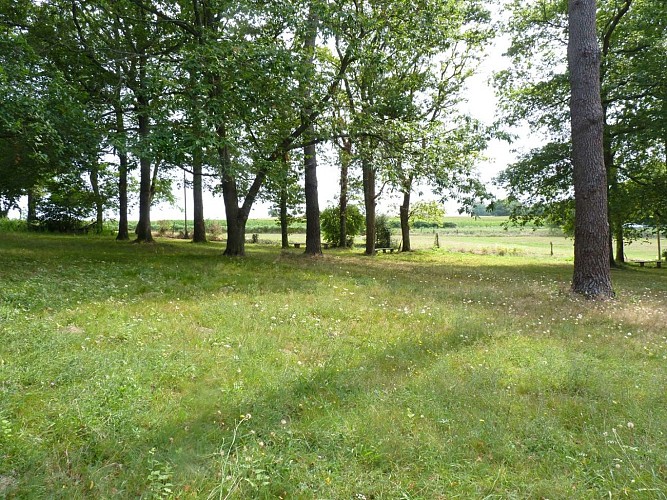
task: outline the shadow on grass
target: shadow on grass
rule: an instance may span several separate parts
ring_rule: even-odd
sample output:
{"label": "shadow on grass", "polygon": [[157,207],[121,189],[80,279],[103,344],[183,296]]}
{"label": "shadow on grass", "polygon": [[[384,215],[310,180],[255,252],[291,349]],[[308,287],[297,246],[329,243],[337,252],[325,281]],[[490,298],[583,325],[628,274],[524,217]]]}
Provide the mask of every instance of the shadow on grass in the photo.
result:
{"label": "shadow on grass", "polygon": [[[225,462],[234,477],[255,482],[266,497],[297,496],[307,490],[331,497],[324,478],[338,473],[337,492],[351,498],[356,487],[367,486],[375,496],[397,497],[413,483],[423,499],[444,490],[443,476],[458,482],[461,493],[475,496],[493,494],[497,470],[509,467],[517,477],[534,472],[523,471],[519,464],[532,461],[545,477],[568,476],[573,470],[562,458],[576,456],[585,432],[548,436],[550,430],[559,429],[557,417],[538,413],[548,408],[539,386],[509,400],[501,391],[502,373],[468,366],[485,362],[480,347],[493,342],[493,331],[484,321],[500,310],[481,301],[522,298],[535,307],[538,297],[566,289],[571,272],[571,264],[524,264],[517,258],[441,255],[429,252],[374,258],[345,253],[333,253],[321,259],[302,258],[300,252],[280,252],[276,247],[253,247],[245,259],[224,259],[221,245],[189,246],[182,242],[143,246],[118,244],[106,239],[30,236],[0,241],[0,277],[8,284],[1,292],[4,303],[23,308],[30,299],[29,313],[48,307],[55,313],[77,301],[82,305],[122,293],[140,309],[143,300],[181,298],[196,302],[227,289],[253,298],[291,293],[304,304],[329,280],[382,289],[398,301],[405,294],[441,303],[459,303],[462,298],[481,302],[457,319],[456,328],[447,327],[429,336],[413,336],[406,321],[395,342],[336,350],[335,344],[322,366],[307,363],[302,369],[284,362],[273,368],[271,354],[264,354],[257,378],[247,387],[221,388],[215,378],[235,365],[215,366],[192,382],[186,380],[174,390],[175,408],[132,440],[127,428],[107,438],[84,428],[75,429],[81,445],[76,484],[100,483],[109,487],[100,493],[141,496],[151,474],[170,467],[177,483],[207,494],[215,487],[217,473]],[[577,374],[570,385],[562,385],[563,406],[581,423],[581,414],[602,420],[620,415],[623,409],[601,404],[598,415],[581,401],[603,397],[602,382]],[[614,272],[625,286],[645,289],[647,272],[631,270]],[[538,420],[531,433],[546,436],[527,439],[519,426],[524,419]],[[234,424],[246,413],[254,416],[240,427],[238,438],[232,446]],[[664,407],[663,395],[656,394],[643,404],[657,408]],[[655,274],[656,289],[665,289],[665,274]],[[261,470],[276,481],[261,487]],[[576,362],[578,345],[570,345],[566,350]],[[127,471],[120,485],[118,463],[124,463]],[[597,471],[583,464],[580,473],[594,476]],[[59,457],[63,471],[72,466],[69,458]],[[250,497],[256,490],[246,481],[243,489]],[[537,450],[548,456],[541,461],[530,456]],[[524,496],[545,496],[526,488]],[[388,483],[384,474],[394,474],[398,479]],[[530,403],[534,409],[521,408],[521,403]],[[366,300],[360,291],[355,301]],[[505,308],[505,315],[520,314]],[[524,451],[522,440],[531,443]]]}

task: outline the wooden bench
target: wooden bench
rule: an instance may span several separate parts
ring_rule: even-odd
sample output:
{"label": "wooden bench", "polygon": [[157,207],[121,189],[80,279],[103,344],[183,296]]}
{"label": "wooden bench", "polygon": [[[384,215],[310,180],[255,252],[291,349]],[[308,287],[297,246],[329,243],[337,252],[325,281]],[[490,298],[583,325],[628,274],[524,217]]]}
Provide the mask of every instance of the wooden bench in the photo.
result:
{"label": "wooden bench", "polygon": [[390,247],[384,248],[385,247],[381,248],[377,248],[374,250],[378,251],[382,250],[382,253],[387,253],[388,250],[391,253],[398,250],[399,249],[393,248],[388,248]]}
{"label": "wooden bench", "polygon": [[657,268],[661,268],[662,261],[658,260],[657,261],[651,260],[634,260],[633,262],[637,263],[641,266],[639,267],[645,267],[645,264],[650,263],[655,263]]}

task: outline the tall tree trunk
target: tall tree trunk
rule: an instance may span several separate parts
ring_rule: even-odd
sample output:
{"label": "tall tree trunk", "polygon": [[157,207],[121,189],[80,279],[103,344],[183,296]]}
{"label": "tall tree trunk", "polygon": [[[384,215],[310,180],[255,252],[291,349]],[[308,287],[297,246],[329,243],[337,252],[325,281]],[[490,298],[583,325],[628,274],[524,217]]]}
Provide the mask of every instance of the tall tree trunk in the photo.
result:
{"label": "tall tree trunk", "polygon": [[315,145],[304,146],[305,164],[305,187],[306,209],[306,248],[305,253],[311,255],[322,255],[321,241],[320,219],[318,193],[317,172],[316,149]]}
{"label": "tall tree trunk", "polygon": [[403,184],[403,202],[400,208],[400,217],[402,237],[402,251],[407,252],[411,251],[410,232],[409,220],[411,195],[413,179],[413,174],[410,174]]}
{"label": "tall tree trunk", "polygon": [[347,247],[347,209],[349,197],[349,169],[351,161],[352,149],[352,140],[345,138],[339,154],[341,167],[340,180],[339,215],[339,247]]}
{"label": "tall tree trunk", "polygon": [[151,228],[150,212],[152,197],[152,192],[153,180],[151,168],[151,158],[146,150],[150,132],[150,123],[148,107],[149,101],[146,92],[146,57],[143,53],[139,58],[139,90],[136,100],[138,120],[138,132],[142,145],[142,150],[140,156],[140,185],[139,208],[139,222],[136,231],[136,242],[153,243]]}
{"label": "tall tree trunk", "polygon": [[201,146],[195,146],[193,153],[193,216],[194,220],[193,239],[193,243],[206,243],[206,231],[204,215],[203,196],[203,178],[202,174],[203,158],[203,152]]}
{"label": "tall tree trunk", "polygon": [[280,215],[281,237],[281,248],[285,249],[289,248],[288,220],[287,206],[288,196],[286,187],[282,187],[280,191],[279,210],[280,210],[279,217]]}
{"label": "tall tree trunk", "polygon": [[603,114],[600,92],[600,53],[596,33],[596,0],[569,0],[568,18],[569,22],[568,65],[570,75],[571,93],[570,105],[573,155],[575,200],[575,257],[572,290],[591,298],[607,298],[613,296],[609,264],[609,227],[607,213],[607,183],[604,160],[603,141]]}
{"label": "tall tree trunk", "polygon": [[365,255],[375,255],[376,230],[375,226],[376,218],[376,186],[375,171],[369,158],[365,157],[362,160],[362,172],[365,210],[366,214],[365,220],[366,224],[366,236]]}
{"label": "tall tree trunk", "polygon": [[90,178],[91,186],[93,191],[96,211],[96,227],[95,231],[99,234],[103,231],[103,218],[104,206],[99,187],[99,167],[96,161],[90,171]]}
{"label": "tall tree trunk", "polygon": [[[306,246],[305,253],[309,255],[322,255],[319,201],[317,175],[317,167],[316,148],[315,144],[309,144],[304,147],[305,187],[306,217]],[[317,33],[318,20],[311,6],[308,17],[308,31],[304,45],[307,56],[306,65],[312,69],[314,65],[314,57]],[[312,140],[315,136],[315,129],[313,121],[309,118],[314,111],[308,105],[302,112],[302,124],[305,128],[304,137],[308,140]],[[311,100],[310,82],[304,82],[305,90],[304,94],[306,103]]]}
{"label": "tall tree trunk", "polygon": [[127,241],[130,239],[129,234],[128,211],[128,159],[127,154],[123,151],[118,151],[119,163],[119,179],[118,183],[119,187],[119,225],[116,241]]}
{"label": "tall tree trunk", "polygon": [[400,207],[400,218],[402,237],[402,252],[407,252],[411,251],[410,232],[409,220],[410,206],[410,201],[411,191],[403,191],[403,203]]}

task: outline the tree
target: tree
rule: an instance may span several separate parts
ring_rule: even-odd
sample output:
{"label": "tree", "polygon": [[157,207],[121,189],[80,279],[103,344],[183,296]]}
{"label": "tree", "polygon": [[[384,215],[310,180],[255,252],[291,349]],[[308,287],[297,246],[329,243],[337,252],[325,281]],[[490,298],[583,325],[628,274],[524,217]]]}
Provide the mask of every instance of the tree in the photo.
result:
{"label": "tree", "polygon": [[[375,207],[384,187],[393,186],[404,195],[403,220],[406,228],[413,183],[427,178],[438,183],[448,176],[442,172],[453,166],[442,147],[448,141],[437,134],[451,132],[452,143],[459,139],[455,115],[463,85],[476,63],[480,47],[490,38],[487,27],[488,15],[481,2],[427,2],[420,3],[420,9],[413,11],[411,4],[404,2],[369,2],[360,9],[360,14],[373,28],[373,35],[361,43],[361,55],[352,67],[346,80],[347,110],[351,123],[349,128],[361,167],[366,220],[366,255],[375,254]],[[432,152],[439,148],[441,154],[428,156],[427,149]],[[468,165],[454,165],[463,172]],[[409,250],[409,238],[403,249]],[[450,129],[441,124],[447,120]],[[446,114],[450,120],[441,119]]]}
{"label": "tree", "polygon": [[604,123],[599,81],[600,53],[596,35],[596,0],[570,0],[568,11],[569,40],[568,45],[568,65],[571,87],[571,98],[570,102],[575,198],[575,254],[572,290],[591,298],[607,298],[613,295],[609,266],[609,251],[608,240],[609,230],[607,214],[607,189],[603,145]]}
{"label": "tree", "polygon": [[[0,92],[3,96],[0,119],[0,196],[4,210],[16,205],[18,197],[28,195],[28,220],[35,223],[39,213],[42,194],[49,213],[67,213],[70,220],[75,212],[78,217],[88,216],[96,205],[99,220],[103,210],[100,170],[98,163],[99,145],[102,133],[98,126],[100,111],[82,89],[72,84],[52,59],[44,57],[45,49],[40,36],[39,9],[30,2],[21,2],[12,8],[0,7],[0,22],[3,27],[0,37],[0,60],[3,69],[0,73]],[[87,208],[81,206],[85,199],[90,204]],[[62,189],[69,185],[70,194]]]}
{"label": "tree", "polygon": [[[318,196],[317,169],[316,144],[310,142],[304,146],[304,176],[306,211],[306,243],[305,254],[310,255],[322,255],[320,227],[320,216]],[[308,76],[314,74],[314,62],[319,20],[312,3],[309,7],[304,37],[304,53],[305,59],[303,64],[306,77],[300,83],[303,93],[303,102],[308,103],[301,112],[301,118],[302,126],[305,126],[304,139],[311,142],[315,135],[315,124],[309,119],[313,111],[309,104],[312,99],[311,93],[312,77]]]}
{"label": "tree", "polygon": [[282,171],[275,170],[267,179],[264,190],[261,194],[261,198],[272,203],[274,207],[270,212],[271,216],[277,216],[281,230],[281,246],[284,250],[289,247],[289,227],[290,223],[297,220],[302,220],[296,213],[303,213],[303,206],[304,192],[301,186],[301,175],[303,172],[294,168],[290,160],[290,155],[285,153],[282,160]]}
{"label": "tree", "polygon": [[[515,205],[513,219],[519,222],[530,220],[565,219],[573,202],[571,153],[567,115],[568,80],[565,68],[563,41],[567,32],[565,2],[548,0],[540,3],[512,2],[513,16],[505,27],[512,34],[512,44],[508,52],[512,60],[511,68],[496,76],[504,115],[502,120],[511,125],[524,121],[544,135],[545,144],[522,155],[518,162],[504,171],[498,180],[509,191],[509,200],[522,202]],[[663,132],[665,120],[660,120],[660,96],[664,91],[664,74],[658,61],[664,59],[663,41],[667,35],[665,23],[665,6],[663,2],[626,0],[618,2],[603,0],[598,4],[597,29],[602,56],[600,78],[604,126],[604,158],[608,184],[608,215],[617,243],[616,260],[623,261],[624,224],[634,211],[625,206],[627,202],[621,187],[628,181],[644,180],[652,176],[646,170],[656,164],[652,161],[636,161],[637,157],[657,156],[663,162],[661,140],[655,136]]]}
{"label": "tree", "polygon": [[347,241],[340,241],[340,206],[329,207],[324,210],[321,215],[321,225],[326,241],[336,247],[347,247],[352,245],[355,236],[359,234],[364,227],[365,218],[359,209],[356,205],[351,204],[346,206],[346,233]]}

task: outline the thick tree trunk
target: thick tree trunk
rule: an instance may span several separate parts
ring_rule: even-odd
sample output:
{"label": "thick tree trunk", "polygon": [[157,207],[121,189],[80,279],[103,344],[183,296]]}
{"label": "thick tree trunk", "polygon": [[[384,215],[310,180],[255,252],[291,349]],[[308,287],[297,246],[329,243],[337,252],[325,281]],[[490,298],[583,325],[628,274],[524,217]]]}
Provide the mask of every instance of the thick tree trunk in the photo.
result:
{"label": "thick tree trunk", "polygon": [[316,151],[315,145],[304,146],[305,164],[305,187],[306,209],[306,248],[305,253],[311,255],[322,255],[321,241],[320,219],[318,193]]}
{"label": "thick tree trunk", "polygon": [[280,199],[279,208],[280,212],[279,214],[280,218],[281,234],[281,248],[285,249],[289,248],[288,218],[287,207],[287,189],[283,187],[280,192]]}
{"label": "thick tree trunk", "polygon": [[400,207],[400,218],[402,237],[402,251],[407,252],[411,251],[410,232],[409,220],[410,208],[410,203],[411,191],[407,190],[403,192],[403,203]]}
{"label": "thick tree trunk", "polygon": [[352,147],[352,143],[350,139],[343,139],[343,145],[340,151],[340,162],[341,166],[340,181],[339,214],[339,247],[347,247],[347,210],[349,195],[349,168],[351,161]]}
{"label": "thick tree trunk", "polygon": [[[119,160],[119,178],[118,182],[119,194],[119,225],[116,241],[129,241],[128,206],[128,195],[127,191],[128,185],[128,157],[123,145],[115,150]],[[116,118],[116,131],[120,137],[125,138],[125,131],[123,111],[120,104],[120,94],[117,98],[118,102],[114,107]]]}
{"label": "thick tree trunk", "polygon": [[217,132],[222,141],[225,145],[219,148],[218,152],[222,171],[222,191],[226,214],[227,230],[227,240],[224,255],[233,257],[245,255],[245,232],[249,209],[247,211],[240,207],[236,182],[231,172],[231,159],[229,151],[229,147],[225,144],[226,138],[226,128],[223,126],[219,126]]}
{"label": "thick tree trunk", "polygon": [[227,178],[223,183],[223,196],[225,205],[227,226],[227,237],[226,248],[223,255],[227,256],[238,257],[245,256],[245,237],[247,218],[248,218],[243,209],[238,206],[238,197],[235,182]]}
{"label": "thick tree trunk", "polygon": [[[312,255],[322,255],[320,223],[319,197],[318,192],[316,147],[314,143],[304,146],[305,188],[306,216],[306,245],[305,254]],[[304,45],[308,59],[305,63],[312,68],[314,64],[314,55],[317,33],[318,20],[311,7],[308,17],[308,33]],[[305,129],[304,135],[307,140],[312,140],[316,134],[313,122],[309,118],[313,112],[311,108],[307,107],[302,111],[302,125]],[[306,102],[310,101],[311,95],[308,81],[304,85]]]}
{"label": "thick tree trunk", "polygon": [[116,238],[117,241],[127,241],[130,239],[129,234],[128,209],[128,161],[127,154],[124,152],[118,151],[119,163],[119,223],[118,234]]}
{"label": "thick tree trunk", "polygon": [[203,153],[201,146],[195,146],[193,153],[193,216],[194,220],[193,239],[193,243],[207,243],[204,214],[203,195],[203,179],[202,175]]}
{"label": "thick tree trunk", "polygon": [[153,243],[153,239],[151,231],[150,208],[151,208],[153,179],[151,168],[151,159],[148,154],[147,145],[150,133],[150,123],[148,107],[149,103],[145,87],[147,79],[146,72],[146,57],[143,53],[139,58],[139,91],[136,97],[136,101],[138,120],[138,131],[139,137],[142,143],[142,151],[140,155],[140,185],[139,208],[139,222],[136,231],[136,238],[135,242],[146,243]]}
{"label": "thick tree trunk", "polygon": [[[140,183],[139,206],[139,222],[136,231],[136,238],[135,242],[142,242],[149,243],[154,241],[152,236],[151,229],[150,211],[152,195],[152,177],[151,160],[143,152],[140,158]],[[141,137],[147,138],[148,134],[148,118],[144,116],[139,116],[139,133]]]}
{"label": "thick tree trunk", "polygon": [[376,186],[375,171],[370,160],[367,158],[362,159],[362,174],[364,197],[365,209],[366,215],[365,219],[366,225],[366,239],[365,254],[370,255],[375,255],[376,230],[375,226],[376,218]]}
{"label": "thick tree trunk", "polygon": [[101,233],[103,230],[103,219],[104,207],[102,198],[100,193],[99,186],[99,166],[95,163],[92,167],[90,171],[90,181],[94,196],[96,212],[96,227],[95,229],[96,233]]}
{"label": "thick tree trunk", "polygon": [[238,194],[235,181],[230,175],[224,174],[222,183],[223,197],[225,206],[227,227],[227,240],[224,255],[229,256],[245,256],[245,232],[248,215],[238,204]]}
{"label": "thick tree trunk", "polygon": [[151,232],[150,207],[151,201],[151,182],[152,178],[151,163],[149,158],[143,157],[140,160],[140,184],[139,207],[139,221],[136,230],[136,238],[135,242],[142,242],[149,243],[154,241]]}
{"label": "thick tree trunk", "polygon": [[596,0],[569,0],[569,24],[568,65],[570,74],[571,94],[570,106],[573,154],[575,198],[575,257],[572,290],[591,298],[607,298],[613,296],[609,264],[609,228],[607,212],[607,183],[604,160],[603,143],[603,113],[599,86],[600,52],[596,35]]}

